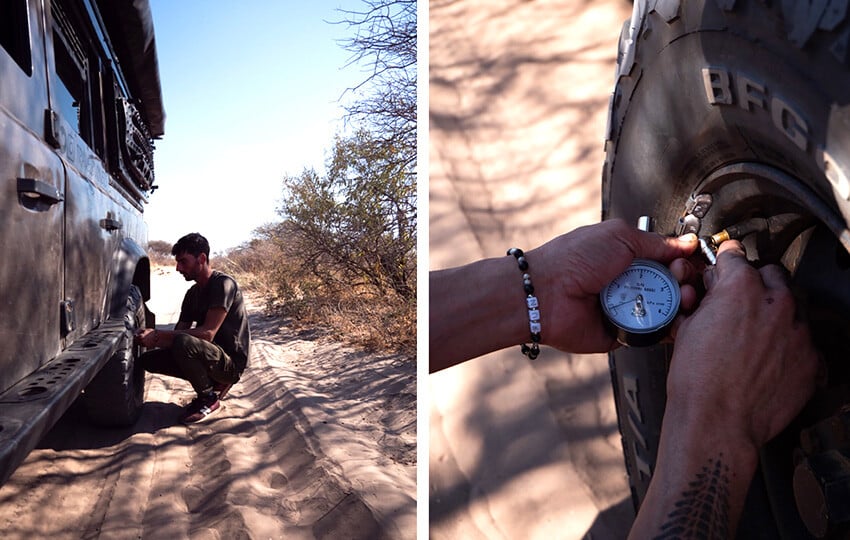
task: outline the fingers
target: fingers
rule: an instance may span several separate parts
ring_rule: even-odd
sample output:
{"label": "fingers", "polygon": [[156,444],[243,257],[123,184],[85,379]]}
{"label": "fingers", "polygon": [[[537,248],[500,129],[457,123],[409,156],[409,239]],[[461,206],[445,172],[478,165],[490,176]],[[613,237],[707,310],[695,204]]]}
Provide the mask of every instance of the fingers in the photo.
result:
{"label": "fingers", "polygon": [[683,312],[690,312],[694,310],[698,304],[699,297],[696,289],[692,285],[686,284],[680,285],[680,293],[681,297],[680,302],[680,307]]}
{"label": "fingers", "polygon": [[691,262],[686,259],[679,258],[672,261],[669,266],[670,271],[679,283],[693,283],[698,276],[698,272],[695,266]]}
{"label": "fingers", "polygon": [[674,259],[670,264],[669,268],[676,281],[680,284],[681,298],[681,309],[686,312],[690,311],[696,306],[698,299],[698,295],[694,285],[700,277],[698,269],[688,259]]}
{"label": "fingers", "polygon": [[696,249],[698,245],[698,240],[696,235],[691,233],[678,237],[666,237],[655,233],[651,233],[640,231],[636,231],[635,243],[633,247],[634,251],[636,257],[645,258],[664,262],[668,262],[677,258],[684,258],[692,254]]}
{"label": "fingers", "polygon": [[721,277],[740,272],[744,272],[753,276],[759,275],[764,287],[768,289],[787,289],[788,279],[787,271],[779,265],[767,265],[757,270],[747,261],[745,247],[737,241],[731,240],[723,243],[718,250],[717,257],[717,264],[713,266],[707,266],[703,273],[703,280],[707,291],[713,288]]}
{"label": "fingers", "polygon": [[707,291],[710,291],[723,276],[743,272],[755,271],[746,258],[746,252],[742,244],[735,240],[730,240],[721,244],[717,253],[717,263],[713,266],[707,266],[703,273],[703,281]]}
{"label": "fingers", "polygon": [[765,286],[770,289],[787,288],[788,280],[789,277],[787,272],[783,267],[776,265],[769,265],[760,269],[760,273]]}
{"label": "fingers", "polygon": [[645,258],[666,263],[674,259],[687,257],[695,251],[698,245],[698,240],[695,234],[688,234],[678,238],[674,237],[666,237],[656,233],[638,230],[621,219],[612,219],[601,223],[598,232],[609,240],[617,241],[627,246],[635,258]]}

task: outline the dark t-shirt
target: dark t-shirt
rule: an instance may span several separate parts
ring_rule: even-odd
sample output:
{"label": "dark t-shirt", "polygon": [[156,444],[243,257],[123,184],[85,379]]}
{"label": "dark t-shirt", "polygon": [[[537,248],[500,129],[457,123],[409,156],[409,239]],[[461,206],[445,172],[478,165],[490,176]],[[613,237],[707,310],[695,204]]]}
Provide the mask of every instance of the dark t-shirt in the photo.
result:
{"label": "dark t-shirt", "polygon": [[246,366],[250,350],[250,330],[242,294],[235,280],[230,276],[215,270],[203,289],[197,283],[188,290],[183,300],[179,321],[202,326],[209,308],[223,307],[228,313],[212,341],[222,348],[232,359],[241,373]]}

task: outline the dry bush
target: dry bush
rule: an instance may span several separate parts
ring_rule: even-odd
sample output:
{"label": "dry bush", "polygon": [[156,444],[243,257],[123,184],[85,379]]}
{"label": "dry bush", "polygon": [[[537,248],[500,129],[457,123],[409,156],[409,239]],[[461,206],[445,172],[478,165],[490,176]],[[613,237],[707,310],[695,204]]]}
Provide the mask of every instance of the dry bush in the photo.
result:
{"label": "dry bush", "polygon": [[246,290],[259,294],[265,301],[267,310],[292,319],[299,328],[318,328],[322,334],[362,346],[368,350],[400,352],[414,357],[416,348],[416,300],[406,300],[391,291],[379,292],[367,283],[354,284],[333,278],[333,271],[314,261],[310,265],[302,266],[296,265],[298,249],[295,237],[288,235],[256,239],[227,253],[215,261],[218,268],[233,275]]}
{"label": "dry bush", "polygon": [[243,288],[255,292],[267,300],[276,296],[277,267],[280,262],[279,250],[270,242],[254,239],[236,248],[231,249],[223,255],[216,258],[214,262],[216,268],[235,277]]}
{"label": "dry bush", "polygon": [[174,258],[171,253],[172,244],[161,240],[153,240],[148,242],[147,252],[152,266],[166,267],[174,265]]}
{"label": "dry bush", "polygon": [[348,302],[340,301],[338,310],[329,310],[327,317],[333,327],[370,350],[379,350],[390,349],[415,355],[416,345],[416,309],[415,302],[406,302],[398,297],[377,296],[366,301],[361,298],[351,298]]}
{"label": "dry bush", "polygon": [[353,289],[340,289],[331,294],[321,294],[322,291],[314,291],[312,295],[294,298],[287,302],[280,302],[276,307],[284,314],[294,318],[302,324],[323,327],[335,337],[354,343],[373,351],[392,351],[415,355],[416,345],[416,309],[415,302],[406,301],[395,294],[385,295],[357,291]]}

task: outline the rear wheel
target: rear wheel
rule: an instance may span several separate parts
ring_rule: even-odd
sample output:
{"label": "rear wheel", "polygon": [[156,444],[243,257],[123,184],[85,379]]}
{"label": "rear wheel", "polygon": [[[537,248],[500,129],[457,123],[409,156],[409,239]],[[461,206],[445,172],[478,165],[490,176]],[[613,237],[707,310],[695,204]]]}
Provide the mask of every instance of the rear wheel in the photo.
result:
{"label": "rear wheel", "polygon": [[141,348],[133,344],[134,332],[145,327],[145,312],[142,294],[134,284],[130,289],[124,315],[125,330],[118,348],[110,359],[85,389],[82,398],[91,421],[98,425],[110,427],[132,426],[138,419],[141,413],[144,401],[145,372],[135,361],[141,353]]}
{"label": "rear wheel", "polygon": [[[738,536],[750,538],[801,538],[842,534],[850,505],[842,500],[828,501],[844,471],[838,464],[850,453],[850,439],[840,431],[850,418],[841,408],[850,402],[850,370],[845,365],[850,353],[850,231],[846,230],[850,209],[850,71],[847,66],[850,25],[847,2],[779,2],[720,0],[635,1],[633,17],[621,34],[616,88],[612,97],[603,184],[603,219],[619,217],[635,224],[639,215],[653,215],[658,232],[709,235],[738,223],[758,224],[742,239],[754,264],[781,263],[792,272],[794,290],[807,313],[816,343],[829,364],[829,381],[786,432],[764,447],[760,470],[752,486]],[[666,373],[671,351],[667,345],[641,349],[620,349],[609,356],[626,462],[634,501],[639,507],[651,479],[665,403]],[[805,501],[825,500],[826,510]]]}

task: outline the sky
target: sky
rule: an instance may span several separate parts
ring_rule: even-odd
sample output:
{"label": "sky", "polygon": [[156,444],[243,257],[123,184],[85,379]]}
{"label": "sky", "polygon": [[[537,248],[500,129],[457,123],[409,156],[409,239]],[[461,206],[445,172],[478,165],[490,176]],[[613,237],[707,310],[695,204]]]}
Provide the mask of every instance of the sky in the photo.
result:
{"label": "sky", "polygon": [[367,78],[366,65],[347,66],[352,54],[342,48],[340,40],[352,36],[355,29],[345,24],[330,24],[346,16],[339,9],[362,10],[362,0],[253,0],[242,2],[223,0],[151,0],[166,120],[164,137],[156,142],[154,155],[156,186],[145,210],[150,240],[173,242],[186,233],[199,232],[208,238],[213,253],[220,253],[249,240],[257,226],[282,220],[277,213],[282,198],[282,177],[299,175],[306,167],[322,171],[335,134],[344,132],[344,104],[357,96],[347,91]]}

